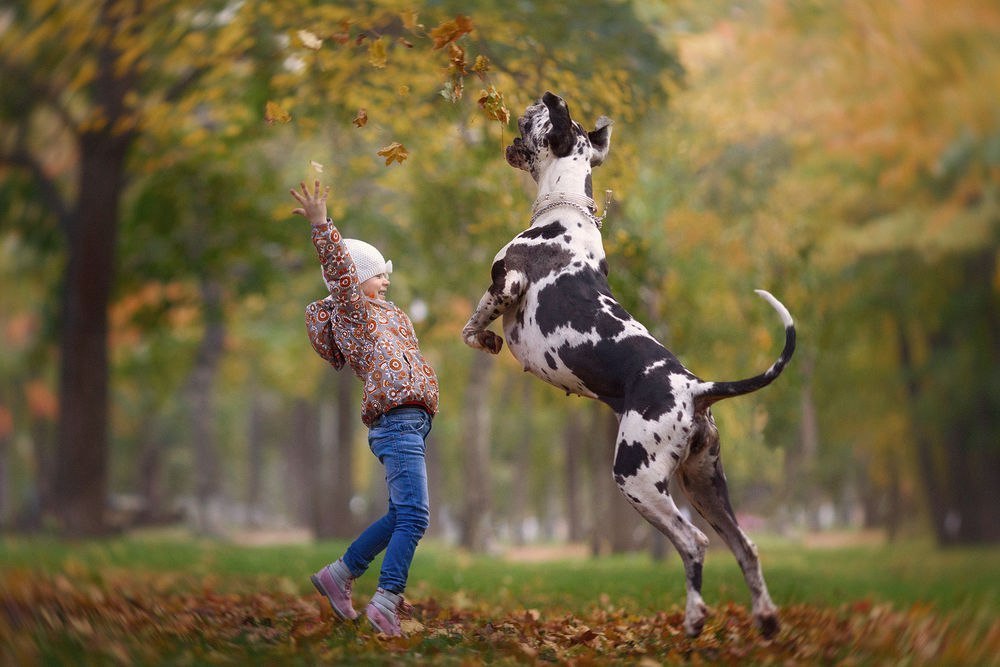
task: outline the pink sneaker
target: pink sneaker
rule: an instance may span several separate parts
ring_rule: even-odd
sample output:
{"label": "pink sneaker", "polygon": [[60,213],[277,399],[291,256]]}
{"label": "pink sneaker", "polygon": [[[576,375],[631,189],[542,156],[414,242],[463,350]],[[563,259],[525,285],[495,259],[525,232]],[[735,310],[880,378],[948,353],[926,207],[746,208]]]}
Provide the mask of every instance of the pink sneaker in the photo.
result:
{"label": "pink sneaker", "polygon": [[329,600],[335,614],[343,620],[353,620],[358,617],[358,613],[353,607],[351,599],[351,591],[354,578],[341,559],[323,568],[318,572],[310,577],[315,588]]}
{"label": "pink sneaker", "polygon": [[373,597],[366,609],[366,616],[373,627],[379,632],[391,637],[403,636],[400,619],[409,617],[412,608],[403,598],[401,594],[392,593],[381,588],[377,588]]}

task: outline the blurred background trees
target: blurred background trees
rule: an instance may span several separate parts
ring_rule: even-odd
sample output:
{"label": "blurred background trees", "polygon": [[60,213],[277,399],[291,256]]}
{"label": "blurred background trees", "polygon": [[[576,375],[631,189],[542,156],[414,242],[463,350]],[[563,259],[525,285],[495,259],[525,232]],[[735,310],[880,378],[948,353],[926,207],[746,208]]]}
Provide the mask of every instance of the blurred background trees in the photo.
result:
{"label": "blurred background trees", "polygon": [[[734,503],[750,528],[795,531],[847,526],[933,534],[940,544],[997,541],[1000,527],[990,499],[1000,484],[1000,268],[1000,103],[1000,7],[974,0],[898,3],[584,1],[571,11],[540,3],[446,2],[418,8],[391,0],[347,4],[76,1],[12,3],[0,10],[0,336],[0,526],[89,535],[138,524],[186,521],[201,534],[224,534],[238,527],[304,526],[318,537],[346,536],[381,511],[384,489],[358,419],[358,382],[325,366],[309,347],[302,326],[302,308],[324,292],[306,227],[290,216],[290,186],[319,177],[334,188],[329,213],[347,234],[371,240],[397,265],[390,297],[412,315],[424,349],[441,377],[442,403],[428,452],[437,536],[477,549],[542,540],[573,540],[597,552],[650,545],[650,532],[617,495],[610,478],[610,412],[525,376],[506,352],[494,359],[465,348],[457,334],[482,291],[494,253],[525,224],[533,190],[501,157],[521,110],[548,89],[562,94],[585,126],[604,113],[617,121],[610,161],[595,172],[595,191],[616,193],[604,230],[613,288],[624,304],[703,378],[732,379],[766,367],[779,345],[780,327],[750,289],[767,287],[789,306],[800,330],[800,346],[787,373],[767,391],[717,406]],[[378,152],[398,141],[409,156],[390,165]]]}

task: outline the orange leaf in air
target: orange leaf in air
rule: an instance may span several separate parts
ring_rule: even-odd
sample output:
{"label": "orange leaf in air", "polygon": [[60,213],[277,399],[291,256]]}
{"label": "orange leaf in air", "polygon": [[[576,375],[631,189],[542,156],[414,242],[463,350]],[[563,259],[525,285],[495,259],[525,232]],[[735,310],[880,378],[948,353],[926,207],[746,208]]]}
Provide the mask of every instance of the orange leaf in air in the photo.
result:
{"label": "orange leaf in air", "polygon": [[449,58],[450,62],[449,67],[453,74],[453,75],[460,76],[466,74],[466,69],[465,50],[456,44],[452,43],[449,47]]}
{"label": "orange leaf in air", "polygon": [[406,160],[408,156],[408,152],[403,145],[398,142],[393,142],[377,152],[378,155],[384,157],[386,166],[390,165],[394,161],[401,163]]}
{"label": "orange leaf in air", "polygon": [[471,19],[463,15],[459,15],[452,21],[446,21],[442,23],[437,27],[431,30],[430,35],[434,41],[433,48],[436,50],[441,48],[473,30],[473,25]]}
{"label": "orange leaf in air", "polygon": [[359,128],[363,127],[367,124],[368,120],[368,116],[367,112],[365,108],[360,108],[352,122],[356,126]]}

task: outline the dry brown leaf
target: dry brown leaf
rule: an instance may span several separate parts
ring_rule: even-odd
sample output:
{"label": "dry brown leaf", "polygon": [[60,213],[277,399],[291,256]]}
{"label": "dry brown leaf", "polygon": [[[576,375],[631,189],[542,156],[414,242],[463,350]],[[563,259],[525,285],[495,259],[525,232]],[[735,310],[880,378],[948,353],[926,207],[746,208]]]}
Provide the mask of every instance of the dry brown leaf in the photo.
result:
{"label": "dry brown leaf", "polygon": [[408,158],[408,152],[404,146],[398,142],[392,142],[392,143],[384,147],[377,152],[378,155],[384,157],[386,166],[390,165],[394,161],[401,163]]}

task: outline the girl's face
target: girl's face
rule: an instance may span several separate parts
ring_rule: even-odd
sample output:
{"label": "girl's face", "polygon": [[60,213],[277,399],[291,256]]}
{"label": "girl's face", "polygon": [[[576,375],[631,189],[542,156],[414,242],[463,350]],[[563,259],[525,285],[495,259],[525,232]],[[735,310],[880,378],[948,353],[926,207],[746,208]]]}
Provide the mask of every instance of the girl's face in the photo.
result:
{"label": "girl's face", "polygon": [[383,273],[372,277],[361,283],[360,287],[363,293],[370,298],[385,300],[386,295],[390,282],[387,274]]}

